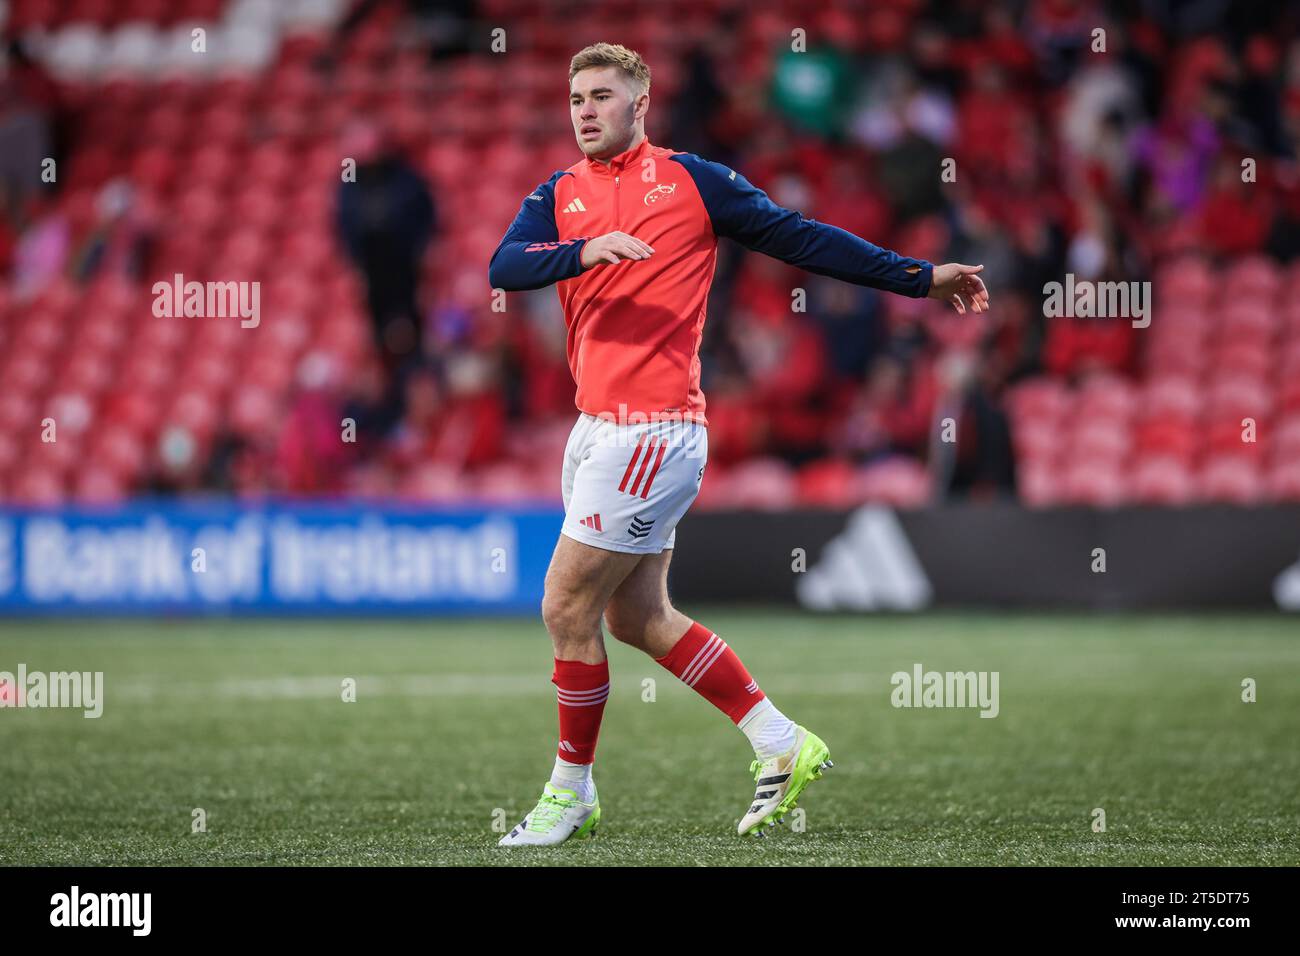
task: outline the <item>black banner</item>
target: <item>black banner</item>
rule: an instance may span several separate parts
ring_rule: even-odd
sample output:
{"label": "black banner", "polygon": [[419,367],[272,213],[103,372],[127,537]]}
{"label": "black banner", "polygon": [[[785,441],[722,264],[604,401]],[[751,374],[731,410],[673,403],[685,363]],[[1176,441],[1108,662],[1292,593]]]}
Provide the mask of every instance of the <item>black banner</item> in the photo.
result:
{"label": "black banner", "polygon": [[[163,945],[242,938],[298,947],[364,938],[368,946],[421,933],[493,930],[493,938],[538,937],[536,918],[518,912],[538,885],[593,878],[589,869],[566,875],[524,867],[503,869],[217,868],[0,869],[0,904],[7,950],[20,953],[22,944],[121,947],[152,939]],[[809,932],[825,935],[844,931],[905,933],[927,943],[952,940],[986,942],[1042,940],[1044,929],[1072,939],[1156,934],[1178,946],[1199,938],[1229,948],[1261,931],[1276,940],[1289,924],[1288,870],[1280,868],[905,868],[802,868],[796,883],[814,922]],[[584,924],[617,922],[608,938],[647,932],[629,919],[629,902],[616,897],[591,905]],[[657,874],[605,867],[599,878],[604,889],[638,891]],[[671,876],[679,890],[708,892],[720,877],[711,868],[676,868]],[[735,938],[735,921],[704,916],[698,920],[708,936]],[[756,868],[732,868],[720,878],[753,882]]]}
{"label": "black banner", "polygon": [[1277,608],[1300,611],[1300,506],[1245,509],[1228,507],[1029,510],[1009,504],[898,511],[872,505],[852,511],[744,512],[690,513],[679,528],[671,580],[674,596],[682,600],[790,604],[826,611],[906,611],[934,607],[1026,607],[1094,609]]}

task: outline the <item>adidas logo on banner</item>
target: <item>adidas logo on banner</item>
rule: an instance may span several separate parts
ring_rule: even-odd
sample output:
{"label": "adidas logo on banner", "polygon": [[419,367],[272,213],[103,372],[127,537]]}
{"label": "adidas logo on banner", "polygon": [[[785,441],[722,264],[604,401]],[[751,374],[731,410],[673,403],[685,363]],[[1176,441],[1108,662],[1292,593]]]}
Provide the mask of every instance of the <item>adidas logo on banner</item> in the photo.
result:
{"label": "adidas logo on banner", "polygon": [[645,520],[639,517],[634,517],[628,528],[628,535],[634,539],[642,538],[648,535],[654,523],[654,519]]}
{"label": "adidas logo on banner", "polygon": [[598,532],[603,532],[600,515],[597,513],[580,520],[580,524],[587,527],[595,530]]}
{"label": "adidas logo on banner", "polygon": [[933,596],[932,587],[897,517],[889,508],[866,506],[851,514],[844,531],[827,543],[817,564],[798,577],[796,593],[802,606],[816,610],[917,610],[929,604]]}
{"label": "adidas logo on banner", "polygon": [[582,202],[580,198],[575,198],[562,210],[566,213],[579,212],[583,212],[587,211],[585,206]]}

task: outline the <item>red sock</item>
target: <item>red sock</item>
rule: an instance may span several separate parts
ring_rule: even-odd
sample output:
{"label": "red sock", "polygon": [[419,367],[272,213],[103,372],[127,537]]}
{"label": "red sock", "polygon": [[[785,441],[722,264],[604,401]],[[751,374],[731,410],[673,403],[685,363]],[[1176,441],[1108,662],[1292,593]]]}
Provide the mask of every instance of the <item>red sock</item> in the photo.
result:
{"label": "red sock", "polygon": [[765,696],[736,654],[715,634],[698,623],[694,623],[665,657],[655,660],[725,713],[736,724]]}
{"label": "red sock", "polygon": [[609,692],[609,674],[607,661],[594,664],[556,659],[552,680],[557,687],[560,739],[557,755],[570,763],[592,764],[605,703]]}

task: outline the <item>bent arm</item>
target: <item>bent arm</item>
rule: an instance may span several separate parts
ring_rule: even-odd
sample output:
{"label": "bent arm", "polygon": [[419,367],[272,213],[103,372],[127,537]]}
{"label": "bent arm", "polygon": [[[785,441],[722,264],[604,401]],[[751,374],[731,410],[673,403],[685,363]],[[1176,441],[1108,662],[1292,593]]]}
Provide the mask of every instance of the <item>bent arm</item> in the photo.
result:
{"label": "bent arm", "polygon": [[489,266],[489,281],[492,287],[512,291],[538,289],[584,272],[580,253],[588,237],[560,241],[554,217],[554,183],[563,173],[558,173],[523,200],[520,210],[492,256]]}

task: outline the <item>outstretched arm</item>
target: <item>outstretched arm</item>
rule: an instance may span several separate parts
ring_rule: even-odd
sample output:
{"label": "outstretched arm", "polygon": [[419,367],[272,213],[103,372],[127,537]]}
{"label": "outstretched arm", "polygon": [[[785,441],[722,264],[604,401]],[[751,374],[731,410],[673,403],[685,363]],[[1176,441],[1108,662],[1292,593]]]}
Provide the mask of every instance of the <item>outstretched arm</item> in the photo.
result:
{"label": "outstretched arm", "polygon": [[778,206],[767,195],[736,172],[688,153],[672,157],[690,171],[703,199],[717,235],[732,238],[748,247],[814,273],[915,298],[928,297],[950,300],[959,311],[966,311],[961,296],[966,296],[975,312],[987,309],[987,292],[974,272],[959,273],[954,270],[974,268],[952,264],[936,266],[927,261],[905,257],[871,243],[840,228],[803,217],[799,212]]}

